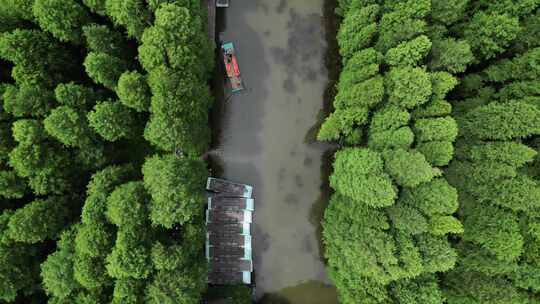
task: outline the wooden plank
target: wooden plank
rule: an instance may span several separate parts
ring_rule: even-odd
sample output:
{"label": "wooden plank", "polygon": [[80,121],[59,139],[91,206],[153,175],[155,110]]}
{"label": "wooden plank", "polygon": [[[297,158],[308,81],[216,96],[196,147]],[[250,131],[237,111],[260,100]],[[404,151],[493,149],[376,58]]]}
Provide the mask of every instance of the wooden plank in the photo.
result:
{"label": "wooden plank", "polygon": [[231,196],[236,196],[240,197],[251,198],[252,192],[252,186],[243,184],[236,183],[221,179],[215,178],[208,178],[207,185],[207,190],[214,192],[221,193]]}
{"label": "wooden plank", "polygon": [[245,216],[245,211],[241,210],[236,210],[228,209],[230,210],[216,209],[211,209],[209,213],[209,221],[215,223],[240,223],[244,222]]}
{"label": "wooden plank", "polygon": [[224,232],[234,234],[232,233],[240,234],[243,232],[243,228],[242,224],[236,223],[228,223],[216,222],[214,223],[208,223],[207,228],[208,232],[211,233],[217,233]]}
{"label": "wooden plank", "polygon": [[248,260],[232,259],[227,259],[224,258],[220,259],[210,259],[210,265],[211,271],[216,272],[232,272],[251,271],[252,267],[252,263]]}
{"label": "wooden plank", "polygon": [[235,258],[239,259],[244,257],[245,253],[244,248],[238,247],[210,247],[209,250],[209,254],[211,259],[214,258]]}
{"label": "wooden plank", "polygon": [[247,209],[248,205],[248,200],[247,198],[239,197],[233,197],[221,195],[216,195],[212,197],[211,198],[211,208],[214,209],[224,209],[228,208],[235,209]]}

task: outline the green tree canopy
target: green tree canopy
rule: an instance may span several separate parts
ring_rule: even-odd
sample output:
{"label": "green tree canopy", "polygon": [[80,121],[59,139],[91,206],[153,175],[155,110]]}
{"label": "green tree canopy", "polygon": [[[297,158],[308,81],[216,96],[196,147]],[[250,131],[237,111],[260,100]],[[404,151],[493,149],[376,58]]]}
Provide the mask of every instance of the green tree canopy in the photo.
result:
{"label": "green tree canopy", "polygon": [[[140,39],[144,30],[150,23],[151,19],[151,15],[145,4],[142,0],[105,0],[105,12],[111,17],[115,24],[123,26],[127,29],[128,36]],[[102,4],[101,3],[98,8],[102,12]]]}
{"label": "green tree canopy", "polygon": [[56,38],[64,42],[71,42],[76,44],[80,44],[83,42],[82,35],[82,26],[91,21],[91,18],[87,9],[76,1],[72,0],[34,0],[33,13],[41,28],[48,31]]}
{"label": "green tree canopy", "polygon": [[520,32],[519,19],[505,14],[489,14],[482,12],[477,12],[466,26],[464,33],[466,39],[475,53],[485,59],[490,59],[503,52],[516,37]]}
{"label": "green tree canopy", "polygon": [[390,103],[406,109],[411,109],[427,102],[432,93],[431,77],[423,68],[409,68],[394,68],[387,74],[385,87],[387,88],[388,100]]}
{"label": "green tree canopy", "polygon": [[77,229],[73,228],[62,233],[55,252],[48,256],[47,260],[41,265],[41,275],[43,278],[43,283],[47,294],[62,299],[66,298],[76,291],[80,286],[74,278],[73,269],[74,241],[76,230]]}
{"label": "green tree canopy", "polygon": [[52,110],[50,114],[43,120],[44,127],[48,134],[57,139],[66,146],[73,147],[83,147],[90,144],[92,140],[92,133],[88,125],[85,115],[79,112],[73,108],[68,106],[61,106]]}
{"label": "green tree canopy", "polygon": [[139,112],[148,111],[150,105],[151,93],[145,77],[137,71],[129,71],[123,73],[120,77],[118,83],[117,92],[120,102],[125,106],[133,109]]}
{"label": "green tree canopy", "polygon": [[30,243],[35,243],[49,239],[55,239],[71,218],[70,210],[66,208],[68,203],[68,198],[62,197],[51,196],[44,200],[36,200],[15,211],[8,222],[8,230],[5,232],[9,238],[17,242]]}
{"label": "green tree canopy", "polygon": [[378,153],[368,149],[355,149],[349,148],[337,152],[335,156],[334,167],[334,172],[330,177],[330,185],[338,192],[359,203],[374,207],[382,207],[392,205],[397,195],[396,190],[392,183],[390,178],[383,170],[384,165],[381,157]]}
{"label": "green tree canopy", "polygon": [[441,173],[438,169],[432,168],[421,153],[414,151],[408,151],[401,149],[396,149],[398,150],[387,151],[383,154],[385,162],[384,166],[389,175],[396,181],[396,183],[402,186],[415,187],[423,183],[431,181],[436,176],[440,175]]}
{"label": "green tree canopy", "polygon": [[201,190],[204,186],[207,176],[207,171],[205,165],[202,161],[188,158],[178,158],[173,155],[169,155],[161,157],[156,155],[147,160],[142,168],[144,184],[152,199],[149,206],[150,212],[150,218],[153,224],[171,228],[176,224],[183,224],[189,221],[200,213],[203,206],[204,195]]}
{"label": "green tree canopy", "polygon": [[113,90],[116,88],[119,79],[121,75],[128,67],[126,63],[121,59],[102,52],[90,52],[84,60],[84,65],[87,73],[96,83],[101,84],[107,88]]}
{"label": "green tree canopy", "polygon": [[136,117],[132,111],[117,101],[108,100],[95,105],[93,111],[89,112],[87,116],[88,118],[89,124],[100,136],[109,141],[116,141],[122,138],[132,138],[137,132],[137,121]]}
{"label": "green tree canopy", "polygon": [[532,135],[540,134],[540,110],[536,106],[520,101],[516,101],[502,104],[498,103],[491,103],[487,105],[478,107],[466,114],[460,122],[464,135],[472,136],[479,139],[502,140],[526,138]]}

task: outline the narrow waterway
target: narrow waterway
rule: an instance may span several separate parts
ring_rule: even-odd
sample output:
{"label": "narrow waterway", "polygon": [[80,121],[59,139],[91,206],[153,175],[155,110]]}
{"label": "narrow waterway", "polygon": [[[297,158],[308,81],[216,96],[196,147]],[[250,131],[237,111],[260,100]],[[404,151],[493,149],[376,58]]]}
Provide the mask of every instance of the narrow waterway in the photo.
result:
{"label": "narrow waterway", "polygon": [[320,222],[326,199],[326,160],[330,146],[316,142],[314,138],[323,106],[323,96],[328,82],[324,59],[326,48],[323,21],[323,0],[232,0],[229,8],[219,12],[218,30],[222,41],[232,41],[237,49],[239,64],[246,90],[231,97],[226,87],[224,97],[217,100],[214,116],[218,116],[218,132],[213,155],[222,169],[221,175],[228,179],[253,185],[256,208],[253,227],[256,294],[262,303],[317,304],[328,304],[337,303],[335,289],[331,286],[326,273],[320,245]]}

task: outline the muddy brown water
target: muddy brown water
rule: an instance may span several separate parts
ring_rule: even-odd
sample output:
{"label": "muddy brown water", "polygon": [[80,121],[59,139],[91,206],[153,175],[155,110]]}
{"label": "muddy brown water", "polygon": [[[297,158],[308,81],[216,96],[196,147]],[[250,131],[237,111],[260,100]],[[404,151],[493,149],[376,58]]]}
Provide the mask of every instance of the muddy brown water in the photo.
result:
{"label": "muddy brown water", "polygon": [[328,278],[322,256],[320,241],[320,222],[327,199],[327,165],[332,149],[329,145],[317,142],[314,137],[322,115],[323,97],[328,81],[324,60],[326,49],[323,21],[323,0],[232,0],[229,8],[218,11],[218,28],[221,41],[232,41],[236,47],[239,64],[246,89],[234,95],[218,81],[217,90],[223,89],[224,96],[218,96],[213,114],[217,123],[212,158],[222,167],[218,175],[231,180],[253,185],[256,211],[254,216],[253,241],[256,294],[261,303],[316,304],[329,304],[338,303],[336,293]]}

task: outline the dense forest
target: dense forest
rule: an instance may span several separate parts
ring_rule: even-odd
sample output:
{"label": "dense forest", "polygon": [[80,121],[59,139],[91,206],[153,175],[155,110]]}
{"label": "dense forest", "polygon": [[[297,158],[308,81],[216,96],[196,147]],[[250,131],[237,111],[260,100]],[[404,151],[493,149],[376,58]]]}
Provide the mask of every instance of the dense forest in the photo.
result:
{"label": "dense forest", "polygon": [[212,101],[207,83],[213,67],[214,45],[207,38],[206,9],[196,0],[1,0],[0,5],[0,125],[0,302],[35,303],[199,303],[206,286],[207,264],[204,256],[203,193],[208,167],[201,157],[209,145],[208,111]]}
{"label": "dense forest", "polygon": [[342,65],[332,112],[321,127],[318,136],[320,140],[337,141],[342,147],[335,155],[330,183],[334,193],[325,212],[323,238],[330,276],[338,288],[341,303],[433,303],[466,304],[471,303],[540,304],[540,94],[540,0],[461,0],[441,1],[417,0],[338,0],[337,14],[341,21],[337,37]]}

